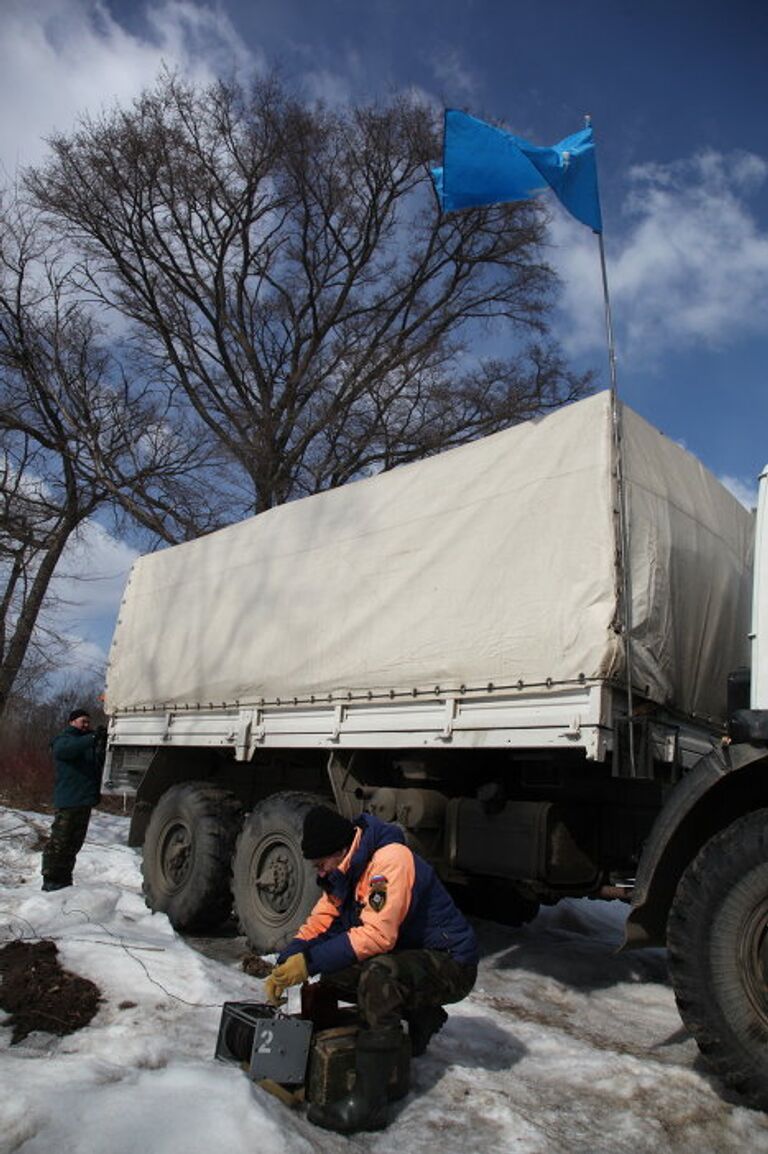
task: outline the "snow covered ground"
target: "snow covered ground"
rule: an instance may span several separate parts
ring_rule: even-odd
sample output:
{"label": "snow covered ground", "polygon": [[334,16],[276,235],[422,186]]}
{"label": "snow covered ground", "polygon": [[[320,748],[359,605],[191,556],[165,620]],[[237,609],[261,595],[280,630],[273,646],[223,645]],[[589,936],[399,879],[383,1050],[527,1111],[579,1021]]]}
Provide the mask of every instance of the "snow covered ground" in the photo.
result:
{"label": "snow covered ground", "polygon": [[289,1109],[251,1083],[241,1070],[213,1059],[222,1002],[229,1000],[262,1000],[262,983],[237,968],[243,940],[184,941],[162,915],[150,915],[141,898],[138,854],[126,847],[126,819],[96,813],[76,868],[76,887],[47,895],[40,891],[38,838],[51,819],[0,808],[0,938],[54,938],[63,966],[99,984],[105,1000],[88,1028],[60,1038],[37,1032],[13,1047],[10,1028],[0,1028],[0,1152],[30,1154],[300,1154],[358,1149],[377,1154],[470,1154],[475,1151],[523,1154],[659,1154],[666,1151],[717,1154],[768,1152],[768,1117],[743,1107],[706,1070],[679,1022],[661,951],[615,954],[621,937],[622,909],[600,903],[566,902],[542,913],[532,926],[517,930],[479,922],[483,959],[476,989],[467,1001],[451,1009],[449,1022],[424,1057],[412,1063],[412,1092],[394,1108],[392,1125],[382,1133],[345,1138],[314,1129],[302,1112]]}

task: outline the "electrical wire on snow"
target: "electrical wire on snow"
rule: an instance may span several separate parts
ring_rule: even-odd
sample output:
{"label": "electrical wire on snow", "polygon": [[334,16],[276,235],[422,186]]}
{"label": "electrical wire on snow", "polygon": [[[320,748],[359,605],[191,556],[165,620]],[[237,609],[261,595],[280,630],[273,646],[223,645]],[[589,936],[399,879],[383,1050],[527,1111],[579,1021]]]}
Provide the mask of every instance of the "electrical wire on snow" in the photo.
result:
{"label": "electrical wire on snow", "polygon": [[1,939],[7,943],[25,940],[43,940],[41,936],[37,933],[33,924],[26,919],[17,914],[4,910],[0,910],[0,915],[5,915],[10,919],[8,923],[9,930],[11,930],[12,921],[15,920],[24,924],[31,930],[31,935],[27,937],[17,935],[7,938]]}
{"label": "electrical wire on snow", "polygon": [[133,858],[138,857],[138,852],[136,848],[117,844],[107,844],[86,838],[80,852],[84,851],[115,852],[129,855]]}
{"label": "electrical wire on snow", "polygon": [[0,838],[10,837],[18,831],[23,830],[29,831],[29,826],[25,823],[21,823],[8,829],[0,829]]}
{"label": "electrical wire on snow", "polygon": [[[64,937],[50,933],[42,934],[37,931],[32,923],[19,915],[0,910],[0,915],[6,914],[9,918],[8,926],[11,930],[13,920],[24,923],[29,929],[30,933],[15,934],[11,936],[0,936],[0,942],[7,944],[14,942],[47,941],[58,943],[76,942],[91,945],[95,944],[113,947],[125,947],[121,941],[106,941],[90,938]],[[165,952],[165,947],[132,945],[132,949],[147,952]]]}
{"label": "electrical wire on snow", "polygon": [[151,975],[148,968],[143,960],[132,953],[132,949],[141,947],[129,947],[120,936],[89,915],[86,911],[78,908],[70,907],[61,911],[66,915],[80,914],[91,924],[97,925],[107,936],[115,939],[115,944],[121,946],[127,955],[140,966],[149,981],[163,992],[167,997],[193,1008],[202,1008],[221,1009],[221,1003],[202,1003],[192,1002],[170,991],[158,980]]}

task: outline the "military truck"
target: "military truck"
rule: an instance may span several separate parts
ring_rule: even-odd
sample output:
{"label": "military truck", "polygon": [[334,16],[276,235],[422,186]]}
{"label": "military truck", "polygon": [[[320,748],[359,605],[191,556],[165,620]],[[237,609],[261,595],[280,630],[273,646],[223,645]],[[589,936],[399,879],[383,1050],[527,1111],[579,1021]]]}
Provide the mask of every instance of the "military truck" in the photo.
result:
{"label": "military truck", "polygon": [[467,910],[515,925],[533,918],[541,904],[574,896],[630,900],[627,945],[666,945],[682,1017],[717,1070],[758,1104],[768,1105],[768,943],[768,724],[768,662],[759,643],[761,605],[767,605],[765,566],[756,565],[751,687],[748,669],[755,518],[692,456],[606,392],[423,461],[288,504],[180,546],[139,558],[128,580],[109,660],[109,788],[135,794],[130,843],[142,846],[145,898],[180,930],[211,929],[235,913],[253,948],[269,954],[289,940],[317,896],[316,880],[299,849],[303,816],[320,798],[351,818],[365,810],[401,824],[413,848],[431,861]]}

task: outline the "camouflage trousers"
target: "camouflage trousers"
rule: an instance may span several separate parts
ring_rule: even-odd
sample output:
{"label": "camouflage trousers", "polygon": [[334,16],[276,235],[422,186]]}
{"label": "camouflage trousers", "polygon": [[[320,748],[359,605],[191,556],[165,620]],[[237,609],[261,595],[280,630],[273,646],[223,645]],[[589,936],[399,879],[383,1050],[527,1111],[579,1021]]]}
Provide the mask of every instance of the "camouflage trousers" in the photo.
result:
{"label": "camouflage trousers", "polygon": [[400,1027],[400,1020],[421,1009],[458,1002],[467,996],[475,984],[478,967],[457,962],[447,952],[427,949],[411,949],[373,956],[366,961],[321,977],[321,985],[331,992],[337,993],[342,1000],[356,1003],[362,1019],[371,1030],[386,1029],[393,1026]]}
{"label": "camouflage trousers", "polygon": [[84,842],[91,814],[91,806],[81,806],[56,810],[49,838],[42,852],[42,872],[44,881],[65,884],[71,884],[76,857]]}

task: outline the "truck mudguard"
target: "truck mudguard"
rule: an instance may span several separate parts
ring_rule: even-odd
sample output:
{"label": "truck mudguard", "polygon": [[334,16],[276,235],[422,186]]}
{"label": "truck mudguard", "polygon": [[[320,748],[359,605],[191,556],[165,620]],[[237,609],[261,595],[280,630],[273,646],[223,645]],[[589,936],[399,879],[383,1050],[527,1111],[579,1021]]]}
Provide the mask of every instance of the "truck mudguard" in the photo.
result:
{"label": "truck mudguard", "polygon": [[658,816],[642,853],[633,890],[632,908],[626,924],[624,948],[665,945],[667,915],[681,875],[703,844],[718,831],[746,812],[768,802],[768,773],[755,772],[760,761],[768,764],[768,747],[744,743],[718,745],[693,768],[674,788]]}

